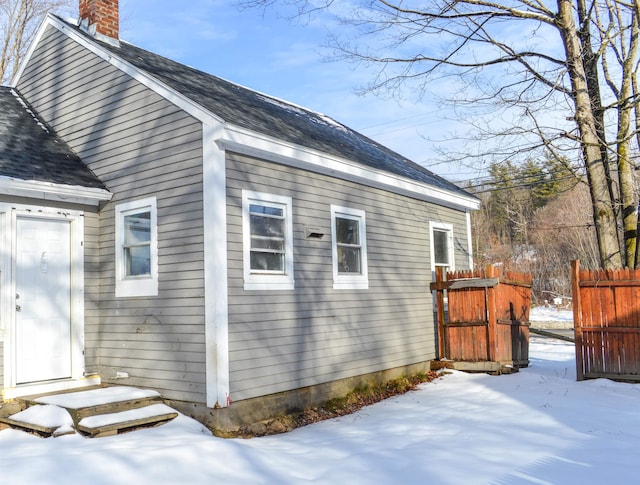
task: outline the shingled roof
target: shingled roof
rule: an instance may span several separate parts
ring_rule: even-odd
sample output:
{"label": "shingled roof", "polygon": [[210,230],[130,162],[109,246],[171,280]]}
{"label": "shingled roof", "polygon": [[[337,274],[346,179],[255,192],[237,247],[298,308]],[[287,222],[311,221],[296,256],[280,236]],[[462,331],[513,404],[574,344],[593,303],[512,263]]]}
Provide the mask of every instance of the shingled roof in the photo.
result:
{"label": "shingled roof", "polygon": [[105,189],[104,185],[87,167],[82,161],[35,113],[16,91],[8,87],[0,86],[0,176],[8,177],[25,181],[35,181],[91,188]]}
{"label": "shingled roof", "polygon": [[226,122],[269,136],[355,162],[371,168],[401,176],[471,198],[476,198],[455,185],[418,164],[348,127],[320,113],[288,103],[177,62],[122,41],[117,46],[97,40],[75,26],[78,31],[116,56],[175,90]]}

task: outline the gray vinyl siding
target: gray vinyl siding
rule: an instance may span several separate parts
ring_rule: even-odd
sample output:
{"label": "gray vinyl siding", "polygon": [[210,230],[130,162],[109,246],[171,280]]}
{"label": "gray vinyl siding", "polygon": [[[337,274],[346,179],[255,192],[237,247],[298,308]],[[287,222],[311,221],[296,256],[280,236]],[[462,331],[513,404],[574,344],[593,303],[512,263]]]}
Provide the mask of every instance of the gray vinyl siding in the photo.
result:
{"label": "gray vinyl siding", "polygon": [[[229,334],[231,398],[238,400],[274,393],[433,359],[436,355],[436,348],[430,280],[429,221],[453,223],[456,248],[467,248],[465,213],[349,182],[228,153],[227,160],[228,239],[229,257]],[[295,289],[291,291],[244,291],[242,257],[242,189],[292,197]],[[330,204],[365,210],[368,257],[369,290],[333,290]],[[305,239],[305,226],[319,228],[325,235],[322,240]],[[460,269],[468,264],[468,254],[461,254],[457,259]]]}
{"label": "gray vinyl siding", "polygon": [[[49,27],[21,78],[18,88],[40,114],[67,142],[114,194],[114,199],[86,221],[85,274],[86,296],[86,364],[88,372],[99,371],[105,381],[112,381],[117,371],[131,376],[116,382],[154,388],[170,399],[205,402],[204,309],[202,158],[202,128],[199,122],[136,81],[80,46],[53,28]],[[159,271],[159,296],[150,298],[115,298],[115,204],[151,196],[157,196]]]}

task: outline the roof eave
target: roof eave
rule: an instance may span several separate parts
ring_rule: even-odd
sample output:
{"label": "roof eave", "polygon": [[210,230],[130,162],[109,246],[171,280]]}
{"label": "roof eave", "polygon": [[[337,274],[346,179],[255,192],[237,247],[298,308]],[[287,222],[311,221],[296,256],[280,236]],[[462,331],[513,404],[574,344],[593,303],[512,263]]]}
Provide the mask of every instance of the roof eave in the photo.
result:
{"label": "roof eave", "polygon": [[[383,172],[334,156],[234,125],[224,120],[196,102],[168,86],[161,81],[110,52],[71,28],[50,13],[38,32],[40,36],[48,24],[62,31],[97,55],[164,97],[207,125],[214,127],[223,134],[215,139],[220,148],[227,149],[292,166],[354,181],[360,183],[461,210],[478,210],[480,205],[480,200],[471,195],[465,195],[387,172]],[[14,84],[20,76],[21,70],[14,79]],[[21,66],[27,65],[26,60]]]}
{"label": "roof eave", "polygon": [[101,202],[105,202],[111,200],[113,194],[105,189],[61,184],[39,181],[28,181],[5,176],[0,176],[0,195],[6,195],[20,197],[25,197],[35,199],[70,203],[97,207]]}
{"label": "roof eave", "polygon": [[388,172],[382,171],[302,146],[293,144],[227,123],[224,130],[215,141],[220,148],[246,155],[253,156],[285,165],[348,180],[430,202],[462,210],[479,210],[480,200],[471,195],[465,195]]}

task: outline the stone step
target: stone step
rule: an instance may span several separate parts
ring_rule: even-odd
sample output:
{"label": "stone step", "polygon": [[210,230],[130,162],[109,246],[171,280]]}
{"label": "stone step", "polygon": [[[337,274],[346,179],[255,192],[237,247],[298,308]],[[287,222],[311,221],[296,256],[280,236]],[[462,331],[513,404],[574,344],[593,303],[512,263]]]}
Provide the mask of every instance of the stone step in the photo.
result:
{"label": "stone step", "polygon": [[163,404],[153,404],[148,406],[112,413],[85,417],[75,426],[77,430],[84,434],[94,437],[101,437],[114,435],[135,429],[145,427],[152,427],[169,421],[178,416],[177,412],[168,406]]}

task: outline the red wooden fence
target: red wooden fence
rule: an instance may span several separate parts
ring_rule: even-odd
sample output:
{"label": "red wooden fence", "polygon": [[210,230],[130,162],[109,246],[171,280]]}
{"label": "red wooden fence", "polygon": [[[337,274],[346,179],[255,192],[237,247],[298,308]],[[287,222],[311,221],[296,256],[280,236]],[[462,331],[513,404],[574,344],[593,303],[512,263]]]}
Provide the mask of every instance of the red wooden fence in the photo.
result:
{"label": "red wooden fence", "polygon": [[577,376],[578,380],[602,377],[619,380],[640,381],[640,270],[580,270],[579,261],[573,261],[572,266],[572,284]]}
{"label": "red wooden fence", "polygon": [[[445,281],[441,267],[436,272],[436,282],[431,284],[431,289],[436,291],[437,302],[439,338],[439,355],[450,360],[469,362],[497,362],[522,367],[528,366],[529,318],[532,279],[530,274],[508,271],[503,274],[494,266],[489,265],[483,270],[453,272],[448,274]],[[448,300],[448,319],[445,314],[445,290]]]}

